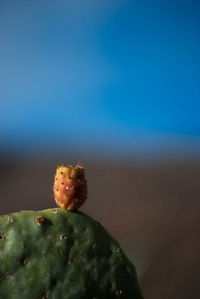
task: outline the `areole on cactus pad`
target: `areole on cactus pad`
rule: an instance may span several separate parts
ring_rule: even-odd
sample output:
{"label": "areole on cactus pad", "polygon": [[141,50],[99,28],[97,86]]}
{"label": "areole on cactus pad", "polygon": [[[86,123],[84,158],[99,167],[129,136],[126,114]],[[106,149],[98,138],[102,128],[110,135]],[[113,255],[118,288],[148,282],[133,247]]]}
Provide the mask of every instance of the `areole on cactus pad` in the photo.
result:
{"label": "areole on cactus pad", "polygon": [[[117,241],[113,239],[107,231],[96,221],[86,214],[78,211],[64,210],[71,207],[79,208],[80,204],[77,205],[75,200],[80,193],[84,198],[80,197],[83,203],[87,196],[87,189],[85,177],[80,175],[82,171],[75,169],[75,175],[73,176],[72,166],[71,170],[64,172],[68,168],[64,169],[58,168],[56,176],[60,182],[61,177],[66,186],[74,186],[78,191],[70,194],[69,201],[60,208],[55,208],[39,211],[23,211],[5,216],[0,216],[0,299],[43,299],[47,298],[58,299],[97,299],[112,298],[143,299],[142,294],[139,286],[135,268],[126,256]],[[83,190],[77,182],[80,178],[83,181],[86,188],[83,193]],[[74,177],[72,185],[70,185],[67,176]],[[58,176],[58,171],[62,171],[67,177]]]}

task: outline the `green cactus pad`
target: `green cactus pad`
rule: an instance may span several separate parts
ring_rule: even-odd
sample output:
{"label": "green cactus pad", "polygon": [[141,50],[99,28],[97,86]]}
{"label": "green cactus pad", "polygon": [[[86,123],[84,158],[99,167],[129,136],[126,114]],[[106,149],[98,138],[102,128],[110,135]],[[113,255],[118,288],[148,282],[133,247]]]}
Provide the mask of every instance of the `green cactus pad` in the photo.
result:
{"label": "green cactus pad", "polygon": [[0,299],[41,299],[50,298],[59,299],[95,299],[120,298],[141,299],[142,297],[134,267],[127,258],[121,249],[119,245],[100,224],[84,213],[67,211],[58,208],[39,211],[23,211],[10,215],[0,217]]}

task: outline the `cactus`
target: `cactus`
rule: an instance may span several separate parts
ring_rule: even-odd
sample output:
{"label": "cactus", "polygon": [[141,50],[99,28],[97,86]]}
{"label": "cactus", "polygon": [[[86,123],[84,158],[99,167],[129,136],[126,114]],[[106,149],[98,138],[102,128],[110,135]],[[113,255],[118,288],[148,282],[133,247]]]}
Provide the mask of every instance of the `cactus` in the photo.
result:
{"label": "cactus", "polygon": [[43,299],[47,298],[54,299],[97,299],[112,298],[141,299],[142,297],[134,267],[127,258],[118,244],[99,223],[87,215],[78,211],[71,212],[60,208],[37,211],[23,211],[7,216],[0,216],[0,299]]}
{"label": "cactus", "polygon": [[62,166],[58,167],[56,172],[54,186],[54,197],[57,204],[62,208],[66,210],[76,210],[80,208],[84,203],[87,197],[87,181],[86,181],[84,168],[81,166],[71,167],[73,166],[63,167],[65,166]]}
{"label": "cactus", "polygon": [[62,208],[49,209],[37,212],[33,211],[23,211],[7,216],[0,216],[0,299],[44,299],[48,298],[55,299],[107,299],[112,298],[143,299],[138,283],[135,269],[123,252],[119,245],[100,224],[86,214],[77,211],[83,204],[87,197],[87,185],[83,166],[69,167],[62,166],[57,168],[54,185],[54,191],[55,201]]}

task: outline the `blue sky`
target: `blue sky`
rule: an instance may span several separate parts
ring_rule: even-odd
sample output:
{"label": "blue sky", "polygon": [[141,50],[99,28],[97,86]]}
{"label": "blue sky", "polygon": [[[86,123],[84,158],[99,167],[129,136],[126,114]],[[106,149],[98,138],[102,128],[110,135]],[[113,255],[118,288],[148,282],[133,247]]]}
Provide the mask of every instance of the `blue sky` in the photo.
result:
{"label": "blue sky", "polygon": [[10,148],[14,151],[26,153],[50,149],[57,151],[78,151],[120,153],[159,153],[165,150],[179,152],[183,149],[198,152],[200,148],[200,75],[200,22],[199,17],[200,5],[199,1],[126,1],[113,0],[38,1],[0,1],[0,130],[1,146],[5,149]]}

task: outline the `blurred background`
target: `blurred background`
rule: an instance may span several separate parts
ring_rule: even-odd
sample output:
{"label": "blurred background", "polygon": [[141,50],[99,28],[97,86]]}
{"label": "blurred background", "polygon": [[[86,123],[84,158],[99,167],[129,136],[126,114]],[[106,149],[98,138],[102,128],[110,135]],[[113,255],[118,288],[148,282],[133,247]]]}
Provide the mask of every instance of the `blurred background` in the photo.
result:
{"label": "blurred background", "polygon": [[82,210],[101,222],[119,242],[126,253],[136,266],[145,299],[200,299],[199,283],[200,271],[200,221],[199,217],[200,207],[200,80],[199,72],[200,68],[200,2],[187,0],[177,1],[118,0],[28,1],[0,0],[0,215],[24,209],[38,210],[55,206],[52,189],[55,170],[58,164],[75,164],[80,163],[86,167],[89,189],[89,197]]}

